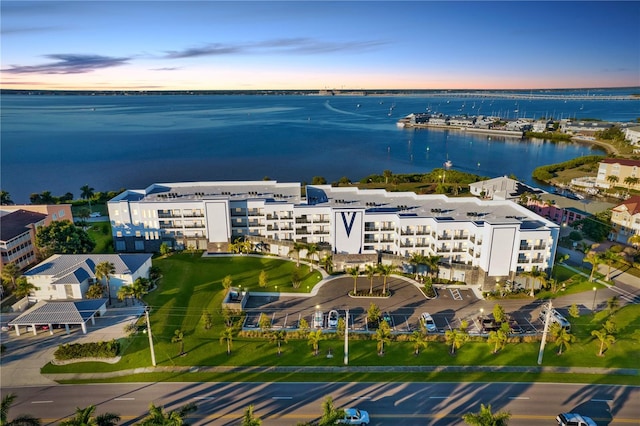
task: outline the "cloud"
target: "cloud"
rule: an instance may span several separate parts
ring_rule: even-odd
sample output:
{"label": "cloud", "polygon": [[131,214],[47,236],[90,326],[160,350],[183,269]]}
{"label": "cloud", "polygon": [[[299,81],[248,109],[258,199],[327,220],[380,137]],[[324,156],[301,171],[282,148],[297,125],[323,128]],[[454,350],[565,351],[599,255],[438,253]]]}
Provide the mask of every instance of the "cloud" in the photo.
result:
{"label": "cloud", "polygon": [[99,69],[112,67],[126,64],[130,58],[109,57],[97,55],[77,54],[52,54],[44,56],[55,61],[40,65],[24,66],[12,65],[11,67],[1,70],[4,72],[18,74],[64,74],[87,73]]}
{"label": "cloud", "polygon": [[230,44],[213,43],[198,47],[193,47],[182,50],[167,51],[165,58],[174,59],[209,56],[250,53],[255,53],[259,54],[266,53],[305,54],[319,54],[331,52],[355,52],[373,50],[388,43],[374,40],[367,41],[329,42],[316,40],[309,38],[283,38],[279,39],[266,40],[261,42],[234,45]]}
{"label": "cloud", "polygon": [[61,27],[49,26],[50,27],[44,26],[42,27],[34,27],[12,28],[3,28],[0,30],[0,34],[4,35],[8,35],[28,33],[38,33],[43,32],[60,31],[65,29]]}
{"label": "cloud", "polygon": [[173,71],[182,69],[182,67],[163,67],[159,68],[152,68],[151,71]]}

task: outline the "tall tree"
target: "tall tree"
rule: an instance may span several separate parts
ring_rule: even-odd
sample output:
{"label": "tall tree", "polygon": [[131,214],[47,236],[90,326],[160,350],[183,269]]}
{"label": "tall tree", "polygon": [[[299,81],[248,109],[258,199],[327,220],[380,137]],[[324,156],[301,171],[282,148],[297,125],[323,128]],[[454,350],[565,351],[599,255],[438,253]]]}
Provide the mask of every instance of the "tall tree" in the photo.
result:
{"label": "tall tree", "polygon": [[447,330],[445,333],[445,340],[447,345],[451,346],[450,353],[451,355],[455,355],[457,349],[458,349],[468,340],[469,336],[467,332],[460,329],[454,329],[452,330]]}
{"label": "tall tree", "polygon": [[147,294],[151,285],[149,279],[143,277],[139,277],[130,285],[131,289],[131,295],[136,301],[141,301],[143,296]]}
{"label": "tall tree", "polygon": [[331,254],[329,253],[328,253],[324,255],[320,261],[320,263],[325,270],[328,274],[332,274],[334,266],[333,262],[333,258]]}
{"label": "tall tree", "polygon": [[315,356],[317,356],[319,352],[319,342],[324,339],[323,338],[322,330],[319,329],[314,331],[309,332],[308,337],[307,335],[308,343],[311,347],[312,346],[314,353]]}
{"label": "tall tree", "polygon": [[503,411],[493,414],[490,404],[486,406],[482,404],[478,413],[465,413],[462,417],[463,421],[468,424],[474,426],[506,426],[511,416],[510,412]]}
{"label": "tall tree", "polygon": [[104,297],[105,287],[105,286],[98,282],[97,282],[88,287],[85,297],[85,298],[90,299],[99,299]]}
{"label": "tall tree", "polygon": [[306,244],[298,242],[294,242],[294,244],[290,251],[292,251],[296,253],[296,266],[299,267],[300,265],[300,252],[306,248]]}
{"label": "tall tree", "polygon": [[176,410],[166,412],[163,407],[158,407],[151,403],[149,409],[149,413],[137,426],[187,426],[188,424],[185,420],[187,416],[197,410],[197,405],[194,403],[189,403],[182,406]]}
{"label": "tall tree", "polygon": [[307,245],[307,256],[310,260],[312,269],[313,269],[314,263],[314,259],[317,255],[319,251],[318,246],[317,244],[313,243]]}
{"label": "tall tree", "polygon": [[605,348],[605,346],[607,350],[615,341],[615,337],[612,335],[607,333],[607,331],[603,329],[604,330],[592,330],[591,335],[595,337],[600,341],[600,345],[599,349],[598,356],[603,356]]}
{"label": "tall tree", "polygon": [[179,347],[179,354],[177,355],[183,355],[184,353],[184,333],[181,329],[177,329],[174,331],[174,335],[171,339],[171,343],[178,343]]}
{"label": "tall tree", "polygon": [[60,220],[51,222],[48,226],[39,227],[36,232],[36,246],[46,258],[52,254],[77,254],[90,253],[95,246],[95,242],[91,238],[84,230],[76,226],[68,220]]}
{"label": "tall tree", "polygon": [[0,406],[0,426],[40,426],[41,423],[40,420],[30,415],[20,415],[12,420],[8,420],[8,413],[13,403],[18,396],[14,393],[7,393],[2,399]]}
{"label": "tall tree", "polygon": [[277,347],[277,355],[280,356],[281,354],[281,347],[282,343],[287,343],[288,339],[288,335],[286,331],[284,330],[275,330],[270,333],[270,339],[271,341],[276,343]]}
{"label": "tall tree", "polygon": [[393,175],[392,171],[390,170],[384,170],[383,173],[383,175],[385,179],[385,184],[388,184],[389,180]]}
{"label": "tall tree", "polygon": [[613,266],[617,263],[624,261],[624,258],[618,253],[611,249],[608,249],[603,253],[602,258],[604,264],[607,265],[607,273],[605,278],[606,282],[610,280],[611,271]]}
{"label": "tall tree", "polygon": [[592,264],[591,272],[589,277],[589,281],[593,281],[594,275],[598,268],[598,265],[604,262],[602,255],[600,253],[593,251],[589,251],[586,255],[583,260],[588,263]]}
{"label": "tall tree", "polygon": [[547,276],[546,272],[542,271],[536,266],[534,266],[531,271],[530,275],[533,280],[530,296],[534,296],[535,283],[540,281],[540,286],[541,288],[545,286],[546,285],[542,282],[546,283],[546,278]]}
{"label": "tall tree", "polygon": [[131,297],[133,296],[133,292],[132,287],[131,285],[123,285],[118,289],[117,293],[117,297],[119,301],[125,301],[125,305],[127,305],[127,300]]}
{"label": "tall tree", "polygon": [[425,258],[426,264],[429,270],[429,273],[432,278],[437,277],[439,270],[439,265],[440,261],[442,257],[443,256],[431,255]]}
{"label": "tall tree", "polygon": [[414,252],[410,254],[409,263],[414,266],[414,273],[418,273],[418,265],[426,265],[427,263],[427,258],[423,255],[419,253],[415,252]]}
{"label": "tall tree", "polygon": [[226,343],[227,349],[227,355],[230,355],[233,341],[233,328],[231,327],[226,327],[222,332],[220,336],[220,343]]}
{"label": "tall tree", "polygon": [[378,271],[376,266],[369,264],[368,263],[365,267],[365,274],[370,281],[370,290],[369,294],[373,294],[373,280]]}
{"label": "tall tree", "polygon": [[116,272],[115,266],[112,262],[106,261],[96,264],[94,273],[97,279],[105,282],[107,291],[108,301],[109,305],[111,305],[111,295],[110,280],[112,275]]}
{"label": "tall tree", "polygon": [[94,416],[96,409],[96,405],[90,405],[84,408],[77,407],[75,416],[58,424],[61,426],[113,426],[117,425],[121,418],[118,414],[110,413],[105,413],[98,416]]}
{"label": "tall tree", "polygon": [[412,333],[410,337],[411,342],[413,342],[414,355],[417,356],[419,355],[421,349],[426,349],[428,345],[426,338],[425,333],[417,330]]}
{"label": "tall tree", "polygon": [[89,204],[89,209],[91,213],[92,208],[91,207],[91,199],[94,195],[94,188],[93,188],[88,185],[84,185],[80,188],[81,190],[81,198],[82,198],[87,200]]}
{"label": "tall tree", "polygon": [[395,265],[379,264],[378,266],[378,270],[380,274],[383,278],[383,295],[386,294],[388,277],[396,270],[396,266]]}
{"label": "tall tree", "polygon": [[357,280],[360,272],[358,266],[354,266],[354,267],[347,268],[346,272],[354,278],[354,283],[353,296],[357,296]]}
{"label": "tall tree", "polygon": [[558,347],[558,355],[562,355],[563,349],[568,349],[571,343],[575,342],[575,336],[570,333],[563,327],[562,327],[557,323],[553,323],[550,329],[551,336],[555,339],[556,346]]}
{"label": "tall tree", "polygon": [[493,349],[492,353],[495,354],[504,348],[508,338],[508,334],[504,330],[500,329],[499,330],[491,331],[488,336],[487,341],[488,345],[493,345]]}
{"label": "tall tree", "polygon": [[11,288],[14,289],[16,286],[16,282],[18,278],[21,274],[21,270],[15,263],[11,262],[3,265],[1,273],[2,279],[10,283]]}
{"label": "tall tree", "polygon": [[331,396],[327,396],[322,404],[322,409],[323,413],[319,421],[318,426],[328,426],[337,424],[345,415],[344,410],[338,409],[335,406],[333,400]]}
{"label": "tall tree", "polygon": [[389,343],[391,340],[391,329],[387,321],[382,321],[375,334],[374,337],[377,341],[377,349],[379,357],[384,355],[384,347],[385,343]]}

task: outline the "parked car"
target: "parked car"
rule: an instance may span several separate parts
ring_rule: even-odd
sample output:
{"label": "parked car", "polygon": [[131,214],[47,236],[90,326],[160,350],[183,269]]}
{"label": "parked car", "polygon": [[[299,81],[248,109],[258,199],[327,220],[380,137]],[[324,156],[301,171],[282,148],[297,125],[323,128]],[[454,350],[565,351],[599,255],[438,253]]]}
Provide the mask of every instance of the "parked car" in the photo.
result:
{"label": "parked car", "polygon": [[324,322],[324,316],[322,312],[323,311],[315,311],[314,314],[312,324],[313,322],[313,328],[323,328]]}
{"label": "parked car", "polygon": [[337,311],[332,309],[329,313],[328,318],[328,327],[332,328],[336,328],[338,324],[339,315]]}
{"label": "parked car", "polygon": [[597,426],[596,422],[590,418],[576,413],[561,413],[555,418],[559,426]]}
{"label": "parked car", "polygon": [[422,312],[420,319],[425,328],[426,328],[427,332],[437,332],[437,327],[432,317],[429,313],[425,312],[423,314]]}
{"label": "parked car", "polygon": [[367,411],[356,409],[358,408],[348,408],[344,410],[345,412],[345,417],[339,421],[339,424],[356,425],[368,425],[370,420],[369,419],[369,415]]}
{"label": "parked car", "polygon": [[90,215],[91,218],[97,218],[101,216],[100,212],[92,212]]}

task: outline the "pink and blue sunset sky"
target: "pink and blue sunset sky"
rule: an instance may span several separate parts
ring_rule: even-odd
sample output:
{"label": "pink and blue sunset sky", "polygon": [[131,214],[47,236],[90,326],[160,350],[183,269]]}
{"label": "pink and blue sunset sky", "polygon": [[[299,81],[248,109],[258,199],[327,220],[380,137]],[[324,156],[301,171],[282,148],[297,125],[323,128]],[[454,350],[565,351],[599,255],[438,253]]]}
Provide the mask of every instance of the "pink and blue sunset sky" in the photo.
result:
{"label": "pink and blue sunset sky", "polygon": [[640,2],[554,1],[443,2],[431,1],[337,1],[255,1],[4,1],[0,3],[2,38],[0,83],[3,89],[164,90],[351,89],[517,89],[609,87],[640,86]]}

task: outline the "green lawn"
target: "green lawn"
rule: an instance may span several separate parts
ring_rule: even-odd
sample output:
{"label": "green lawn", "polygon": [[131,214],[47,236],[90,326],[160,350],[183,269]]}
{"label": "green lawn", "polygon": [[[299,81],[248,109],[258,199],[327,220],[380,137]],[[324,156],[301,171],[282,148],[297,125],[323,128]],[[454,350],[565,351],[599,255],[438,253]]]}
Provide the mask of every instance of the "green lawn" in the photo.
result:
{"label": "green lawn", "polygon": [[[202,258],[198,255],[181,254],[154,260],[154,264],[161,268],[163,276],[159,288],[144,298],[151,307],[151,320],[158,366],[341,366],[343,362],[343,340],[332,334],[327,335],[328,339],[320,342],[320,356],[314,356],[307,341],[292,339],[283,346],[283,355],[277,356],[276,344],[263,339],[234,337],[231,356],[226,354],[226,345],[218,341],[224,327],[221,312],[223,294],[221,281],[224,276],[231,274],[234,286],[240,286],[244,289],[259,290],[257,277],[262,269],[268,272],[269,280],[266,290],[293,291],[306,290],[307,283],[317,282],[316,272],[308,275],[300,289],[293,289],[289,279],[296,263],[274,258],[262,258],[246,256]],[[441,341],[433,342],[417,356],[413,356],[412,342],[394,341],[387,345],[385,356],[381,357],[376,354],[376,341],[360,339],[350,341],[350,366],[441,365],[494,365],[537,366],[539,343],[510,343],[497,355],[491,354],[491,346],[482,341],[467,342],[454,357],[449,355],[447,346]],[[591,330],[600,328],[606,317],[604,312],[572,320],[573,332],[578,340],[561,356],[556,355],[554,343],[547,344],[543,366],[570,366],[620,368],[636,368],[640,347],[640,306],[630,305],[619,310],[615,315],[618,328],[617,340],[602,358],[597,356],[598,344],[591,335]],[[43,373],[90,372],[103,372],[150,366],[150,353],[146,334],[139,333],[128,341],[122,360],[117,365],[91,362],[59,366],[46,365]],[[183,329],[186,355],[178,357],[179,345],[170,341],[176,329]],[[213,314],[214,324],[210,330],[204,330],[200,322],[204,308]],[[329,347],[334,355],[333,359],[325,356]],[[622,381],[637,381],[637,377],[630,376]],[[374,373],[363,376],[374,380]],[[608,377],[592,378],[607,381]],[[323,373],[317,379],[327,379]],[[309,266],[302,265],[306,272]]]}
{"label": "green lawn", "polygon": [[109,221],[105,221],[101,222],[97,222],[89,223],[87,230],[88,235],[90,236],[92,240],[96,242],[96,246],[94,248],[93,253],[114,253],[113,242],[111,231],[111,227]]}

